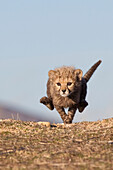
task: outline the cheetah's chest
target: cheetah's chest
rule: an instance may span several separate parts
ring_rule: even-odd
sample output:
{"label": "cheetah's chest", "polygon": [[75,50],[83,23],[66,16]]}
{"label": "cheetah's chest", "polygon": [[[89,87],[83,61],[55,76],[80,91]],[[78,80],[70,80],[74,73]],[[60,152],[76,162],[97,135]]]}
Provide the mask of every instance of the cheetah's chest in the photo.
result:
{"label": "cheetah's chest", "polygon": [[78,104],[80,99],[80,95],[79,94],[77,95],[72,97],[68,97],[56,96],[54,97],[53,102],[54,105],[66,108],[68,107],[72,107]]}

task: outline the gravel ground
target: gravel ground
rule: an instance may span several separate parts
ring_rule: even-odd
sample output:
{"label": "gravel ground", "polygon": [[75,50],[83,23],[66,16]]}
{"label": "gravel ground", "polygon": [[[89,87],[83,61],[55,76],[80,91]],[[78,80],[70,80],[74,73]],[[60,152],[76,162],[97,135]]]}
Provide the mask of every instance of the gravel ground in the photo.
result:
{"label": "gravel ground", "polygon": [[54,170],[58,170],[62,169],[69,170],[85,170],[89,169],[100,170],[113,170],[113,118],[109,118],[111,119],[106,119],[101,121],[93,122],[86,122],[74,123],[69,125],[59,124],[51,124],[48,122],[26,122],[8,119],[6,120],[0,120],[0,170],[2,169],[4,170],[11,169],[15,170],[22,169]]}

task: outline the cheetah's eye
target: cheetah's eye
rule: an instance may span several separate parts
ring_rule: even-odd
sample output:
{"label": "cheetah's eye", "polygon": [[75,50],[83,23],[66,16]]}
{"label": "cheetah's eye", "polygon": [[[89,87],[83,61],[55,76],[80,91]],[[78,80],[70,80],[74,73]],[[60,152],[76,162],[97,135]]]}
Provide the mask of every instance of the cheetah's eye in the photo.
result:
{"label": "cheetah's eye", "polygon": [[71,86],[72,84],[72,82],[68,82],[67,85],[67,86]]}
{"label": "cheetah's eye", "polygon": [[56,82],[57,86],[61,86],[61,83],[57,83]]}

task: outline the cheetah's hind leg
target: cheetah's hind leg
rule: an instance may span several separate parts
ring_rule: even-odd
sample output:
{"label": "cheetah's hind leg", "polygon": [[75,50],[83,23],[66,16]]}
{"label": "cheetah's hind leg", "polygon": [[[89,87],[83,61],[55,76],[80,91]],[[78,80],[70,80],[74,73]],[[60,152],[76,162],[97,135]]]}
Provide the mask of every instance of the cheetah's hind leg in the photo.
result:
{"label": "cheetah's hind leg", "polygon": [[50,99],[45,96],[40,99],[40,103],[44,104],[46,106],[51,110],[55,109],[54,108],[53,104],[51,99]]}
{"label": "cheetah's hind leg", "polygon": [[82,110],[86,109],[84,108],[88,106],[88,102],[84,100],[80,102],[78,108],[78,109],[80,113],[84,111]]}

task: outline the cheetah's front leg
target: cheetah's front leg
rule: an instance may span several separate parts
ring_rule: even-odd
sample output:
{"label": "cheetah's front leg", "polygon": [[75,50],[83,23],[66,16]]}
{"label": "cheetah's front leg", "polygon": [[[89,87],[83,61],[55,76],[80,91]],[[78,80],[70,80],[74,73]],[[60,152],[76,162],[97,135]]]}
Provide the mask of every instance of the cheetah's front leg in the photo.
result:
{"label": "cheetah's front leg", "polygon": [[68,116],[66,120],[67,121],[65,122],[69,124],[70,122],[71,124],[74,117],[75,113],[77,109],[77,107],[71,107],[73,108],[69,108],[68,113],[68,115],[66,116]]}
{"label": "cheetah's front leg", "polygon": [[67,118],[68,116],[65,112],[64,108],[63,107],[55,106],[56,109],[60,115],[64,123],[66,123]]}

